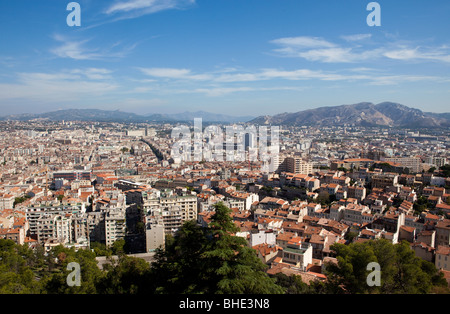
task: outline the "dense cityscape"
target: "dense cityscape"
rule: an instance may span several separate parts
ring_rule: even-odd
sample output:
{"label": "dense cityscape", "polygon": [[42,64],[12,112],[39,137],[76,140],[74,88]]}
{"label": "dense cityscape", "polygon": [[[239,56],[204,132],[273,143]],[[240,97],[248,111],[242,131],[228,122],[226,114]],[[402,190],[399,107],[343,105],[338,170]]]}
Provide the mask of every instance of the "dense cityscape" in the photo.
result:
{"label": "dense cityscape", "polygon": [[[444,292],[450,277],[450,182],[449,151],[450,139],[447,129],[404,129],[352,126],[319,128],[309,127],[280,127],[280,148],[273,172],[263,171],[258,161],[190,162],[172,158],[171,149],[176,139],[171,137],[171,131],[179,124],[157,123],[128,124],[113,122],[49,121],[39,119],[30,121],[1,121],[0,149],[1,153],[0,190],[0,237],[48,256],[55,250],[68,249],[71,253],[85,250],[95,252],[95,261],[101,269],[123,255],[152,264],[183,228],[192,221],[199,228],[209,228],[219,205],[229,209],[229,217],[236,228],[232,236],[241,238],[265,266],[263,271],[270,277],[278,276],[299,277],[305,285],[319,285],[330,281],[332,265],[340,265],[337,245],[352,246],[382,240],[394,245],[406,244],[416,257],[432,264]],[[247,153],[253,149],[258,139],[247,133],[241,140]]]}
{"label": "dense cityscape", "polygon": [[63,302],[62,310],[92,310],[96,304],[101,312],[137,307],[152,311],[161,309],[167,313],[253,310],[263,312],[301,311],[308,307],[324,311],[360,307],[356,299],[370,297],[361,311],[392,304],[371,297],[396,297],[391,301],[415,309],[417,301],[403,302],[402,296],[450,295],[450,46],[450,3],[425,3],[421,1],[347,1],[205,0],[21,1],[0,1],[0,283],[0,295],[23,310],[26,305],[33,311]]}

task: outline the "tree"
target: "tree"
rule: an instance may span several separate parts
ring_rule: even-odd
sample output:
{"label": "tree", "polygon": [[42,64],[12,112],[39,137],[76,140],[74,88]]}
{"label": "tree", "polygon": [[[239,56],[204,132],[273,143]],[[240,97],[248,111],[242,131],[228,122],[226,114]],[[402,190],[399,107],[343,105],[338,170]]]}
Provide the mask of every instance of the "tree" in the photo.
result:
{"label": "tree", "polygon": [[413,204],[414,213],[416,214],[420,214],[421,213],[427,209],[428,201],[427,197],[426,197],[422,195],[418,197],[418,198]]}
{"label": "tree", "polygon": [[230,217],[231,210],[221,203],[215,204],[215,213],[212,217],[209,229],[211,239],[208,244],[207,250],[204,254],[208,267],[205,272],[212,279],[209,293],[239,294],[262,294],[283,293],[283,289],[274,282],[264,271],[266,267],[258,257],[255,251],[247,245],[246,239],[234,235],[239,230]]}
{"label": "tree", "polygon": [[[372,240],[361,243],[353,243],[349,245],[335,244],[330,248],[335,252],[338,264],[330,264],[326,266],[326,273],[328,277],[328,281],[326,284],[326,291],[334,293],[349,293],[353,294],[364,293],[379,293],[390,294],[399,293],[406,294],[429,293],[434,289],[446,290],[447,284],[442,275],[433,264],[417,257],[406,241],[397,244],[393,244],[389,241],[384,239]],[[380,268],[380,285],[371,287],[367,283],[367,278],[371,271],[367,269],[368,263],[375,262],[379,264]]]}
{"label": "tree", "polygon": [[[96,254],[90,250],[82,249],[76,250],[73,248],[67,248],[61,245],[59,245],[50,252],[52,259],[56,260],[56,266],[50,276],[43,278],[42,283],[43,281],[44,292],[52,294],[93,294],[97,293],[97,286],[104,274],[102,272],[98,267],[97,262],[95,259]],[[81,282],[81,286],[69,286],[67,283],[67,277],[71,274],[71,270],[67,268],[68,264],[73,262],[79,264],[80,268]]]}
{"label": "tree", "polygon": [[175,236],[167,242],[165,251],[158,250],[155,257],[156,261],[151,265],[152,280],[155,284],[154,293],[199,293],[214,294],[218,293],[233,294],[255,294],[284,293],[283,289],[275,284],[275,280],[269,277],[264,271],[266,267],[258,257],[255,250],[249,247],[245,239],[234,235],[238,230],[231,218],[231,210],[221,203],[215,205],[215,211],[208,228],[202,228],[193,221],[185,222]]}
{"label": "tree", "polygon": [[204,272],[205,264],[203,253],[205,252],[207,240],[205,230],[196,224],[195,221],[186,221],[175,235],[166,237],[166,245],[165,250],[157,250],[155,257],[155,261],[152,265],[152,281],[154,284],[154,288],[155,293],[176,294],[205,292],[208,282]]}
{"label": "tree", "polygon": [[441,167],[440,166],[440,170],[443,176],[446,177],[450,177],[450,165],[448,164],[445,165]]}
{"label": "tree", "polygon": [[113,256],[114,255],[123,255],[125,252],[126,243],[125,239],[121,239],[114,241],[111,248]]}
{"label": "tree", "polygon": [[310,294],[316,292],[315,286],[311,283],[309,285],[303,282],[300,276],[294,275],[288,276],[282,273],[278,273],[272,277],[276,280],[276,284],[283,288],[286,294]]}
{"label": "tree", "polygon": [[28,264],[26,257],[30,254],[29,248],[18,246],[11,240],[0,239],[0,294],[29,294],[40,293],[41,289],[39,282],[35,278],[33,272]]}
{"label": "tree", "polygon": [[336,244],[331,247],[336,252],[338,263],[326,265],[326,268],[330,290],[339,293],[343,293],[345,292],[357,294],[363,293],[367,293],[372,289],[366,284],[366,280],[369,273],[366,268],[369,263],[377,261],[375,254],[365,243],[353,243],[349,245]]}
{"label": "tree", "polygon": [[109,256],[113,255],[112,250],[107,248],[106,245],[106,244],[98,242],[90,242],[90,246],[91,250],[93,250],[96,256]]}
{"label": "tree", "polygon": [[22,203],[31,198],[30,196],[26,195],[22,197],[16,197],[14,201],[13,206],[14,207],[18,204]]}
{"label": "tree", "polygon": [[97,293],[102,294],[142,294],[152,292],[148,290],[150,279],[150,267],[149,263],[142,259],[125,255],[121,255],[116,263],[106,264],[105,266],[106,276],[101,277],[97,285]]}

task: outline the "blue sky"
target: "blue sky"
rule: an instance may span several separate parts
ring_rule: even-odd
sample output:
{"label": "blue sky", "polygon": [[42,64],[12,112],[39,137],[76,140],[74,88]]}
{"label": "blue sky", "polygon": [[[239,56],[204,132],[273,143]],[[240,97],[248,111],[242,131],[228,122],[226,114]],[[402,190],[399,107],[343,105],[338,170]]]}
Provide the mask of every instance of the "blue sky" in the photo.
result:
{"label": "blue sky", "polygon": [[365,102],[393,101],[426,111],[450,112],[450,2],[441,0],[419,1],[415,0],[377,1],[381,7],[381,27],[369,27],[366,22],[368,0],[321,1],[291,0],[81,0],[81,27],[69,27],[66,22],[68,0],[1,0],[0,5],[0,115],[20,113],[36,113],[68,108],[90,108],[120,110],[142,114],[159,113],[173,113],[202,110],[217,113],[254,116],[298,111],[311,108]]}

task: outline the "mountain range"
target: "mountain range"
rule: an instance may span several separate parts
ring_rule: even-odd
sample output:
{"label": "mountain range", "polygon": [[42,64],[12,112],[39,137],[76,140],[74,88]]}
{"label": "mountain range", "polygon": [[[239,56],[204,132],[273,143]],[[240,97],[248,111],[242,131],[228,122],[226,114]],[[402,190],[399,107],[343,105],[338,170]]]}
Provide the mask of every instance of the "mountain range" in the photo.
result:
{"label": "mountain range", "polygon": [[202,111],[173,114],[158,114],[140,115],[117,110],[81,109],[71,109],[61,110],[39,114],[22,114],[0,117],[0,120],[12,120],[27,121],[37,119],[53,121],[71,120],[76,121],[121,122],[132,123],[155,122],[193,122],[194,118],[202,118],[204,122],[217,123],[248,123],[260,125],[310,126],[375,126],[398,127],[450,127],[450,113],[438,113],[424,112],[418,109],[411,108],[401,104],[390,102],[375,104],[367,102],[363,102],[358,104],[323,107],[291,113],[283,113],[271,116],[261,116],[257,117],[245,116],[233,116],[206,112]]}
{"label": "mountain range", "polygon": [[424,112],[418,109],[411,108],[401,104],[390,102],[385,102],[378,104],[364,102],[351,105],[344,105],[329,107],[323,107],[301,111],[294,113],[284,113],[271,116],[261,116],[250,121],[250,123],[262,125],[266,124],[275,125],[298,126],[331,126],[335,125],[340,126],[346,125],[361,126],[376,126],[399,127],[450,127],[450,113],[434,113]]}
{"label": "mountain range", "polygon": [[64,109],[66,110],[61,110],[38,114],[19,114],[0,117],[0,120],[9,120],[28,121],[37,119],[53,121],[60,121],[64,120],[69,121],[81,121],[114,122],[142,123],[147,122],[193,122],[194,118],[201,118],[205,122],[228,123],[242,123],[247,122],[255,118],[254,116],[239,116],[241,117],[211,113],[203,111],[178,113],[176,114],[158,114],[140,115],[133,113],[125,112],[117,110],[81,109]]}

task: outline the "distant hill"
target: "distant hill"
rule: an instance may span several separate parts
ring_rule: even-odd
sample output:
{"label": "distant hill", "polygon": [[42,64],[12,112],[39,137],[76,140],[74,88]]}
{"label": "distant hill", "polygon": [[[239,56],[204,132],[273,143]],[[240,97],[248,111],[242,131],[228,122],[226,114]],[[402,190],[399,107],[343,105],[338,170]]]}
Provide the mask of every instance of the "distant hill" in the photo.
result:
{"label": "distant hill", "polygon": [[397,103],[385,102],[376,105],[368,102],[358,103],[358,104],[329,107],[323,107],[301,111],[294,113],[284,113],[272,116],[261,116],[250,121],[250,123],[257,124],[285,125],[298,126],[330,126],[334,125],[377,126],[402,127],[446,127],[450,126],[450,114],[445,113],[441,114],[425,113],[418,109],[411,108]]}
{"label": "distant hill", "polygon": [[67,109],[65,110],[61,110],[39,114],[22,114],[0,117],[0,120],[13,120],[26,121],[40,119],[52,121],[86,121],[109,122],[125,122],[132,123],[155,122],[192,122],[194,118],[202,118],[204,122],[231,123],[246,122],[255,118],[250,116],[241,117],[210,113],[202,111],[194,112],[187,112],[176,114],[160,114],[140,115],[117,110],[113,111],[109,110],[89,109]]}
{"label": "distant hill", "polygon": [[165,116],[178,121],[193,121],[194,118],[201,118],[205,121],[210,122],[221,122],[232,123],[247,122],[255,118],[251,116],[242,116],[240,117],[221,114],[216,114],[203,111],[198,111],[196,112],[187,112],[176,114],[166,114]]}

